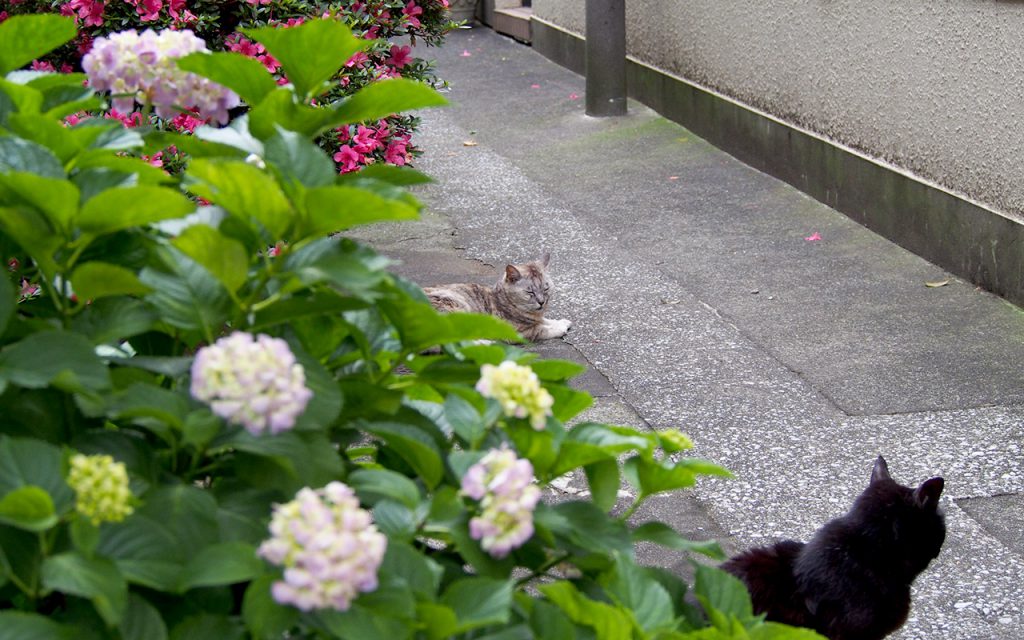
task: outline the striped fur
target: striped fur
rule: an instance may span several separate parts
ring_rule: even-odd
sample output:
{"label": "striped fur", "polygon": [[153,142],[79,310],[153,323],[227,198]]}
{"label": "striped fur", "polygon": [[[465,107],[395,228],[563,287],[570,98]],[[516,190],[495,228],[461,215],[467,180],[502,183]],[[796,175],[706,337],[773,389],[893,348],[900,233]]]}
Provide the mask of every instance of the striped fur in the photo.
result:
{"label": "striped fur", "polygon": [[531,341],[560,337],[566,333],[572,324],[570,320],[550,320],[543,317],[552,293],[551,279],[545,271],[551,256],[546,253],[540,260],[517,265],[507,264],[500,280],[492,287],[471,283],[460,283],[423,288],[433,307],[443,312],[473,312],[493,315],[510,323],[524,339]]}

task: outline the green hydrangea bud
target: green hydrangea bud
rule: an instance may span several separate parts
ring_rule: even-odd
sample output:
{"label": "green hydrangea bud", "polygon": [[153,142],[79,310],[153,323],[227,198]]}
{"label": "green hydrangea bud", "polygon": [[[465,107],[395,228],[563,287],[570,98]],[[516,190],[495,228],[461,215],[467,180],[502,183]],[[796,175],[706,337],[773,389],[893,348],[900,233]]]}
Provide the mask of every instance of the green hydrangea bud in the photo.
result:
{"label": "green hydrangea bud", "polygon": [[76,510],[96,525],[105,522],[120,522],[133,512],[127,471],[123,463],[117,462],[109,455],[87,455],[77,454],[70,459],[70,470],[67,481],[76,494]]}

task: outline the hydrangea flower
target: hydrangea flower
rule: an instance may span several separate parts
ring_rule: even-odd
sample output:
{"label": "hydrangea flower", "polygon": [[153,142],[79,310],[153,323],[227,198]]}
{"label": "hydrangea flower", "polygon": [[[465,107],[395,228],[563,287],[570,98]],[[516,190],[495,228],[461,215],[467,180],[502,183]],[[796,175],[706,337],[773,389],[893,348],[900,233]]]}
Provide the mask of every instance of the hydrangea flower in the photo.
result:
{"label": "hydrangea flower", "polygon": [[378,585],[377,572],[386,550],[387,538],[374,526],[370,513],[360,507],[352,489],[341,482],[332,482],[320,490],[302,488],[291,502],[275,506],[269,529],[273,536],[261,544],[258,553],[273,564],[284,567],[283,580],[275,582],[271,588],[273,597],[278,603],[292,605],[304,611],[327,608],[346,611],[358,593],[373,591]]}
{"label": "hydrangea flower", "polygon": [[120,522],[134,511],[131,505],[132,495],[129,486],[129,480],[124,463],[117,462],[109,455],[87,455],[77,454],[70,458],[70,469],[67,481],[69,486],[74,490],[76,497],[76,510],[96,525],[106,522]]}
{"label": "hydrangea flower", "polygon": [[135,102],[153,105],[158,116],[169,120],[179,114],[181,109],[195,107],[202,114],[225,124],[229,119],[228,110],[240,104],[238,96],[227,88],[194,74],[178,69],[175,60],[192,53],[208,51],[203,40],[189,30],[165,30],[159,33],[149,29],[140,34],[132,29],[96,39],[91,51],[82,58],[82,66],[88,76],[89,85],[98,91],[108,91],[113,94],[112,107],[122,112],[132,112]]}
{"label": "hydrangea flower", "polygon": [[244,426],[252,435],[259,435],[268,431],[275,434],[292,428],[312,396],[312,391],[306,387],[303,367],[298,363],[285,341],[262,334],[256,336],[243,332],[236,332],[200,350],[196,355],[191,368],[191,393],[193,397],[210,405],[214,413],[230,422]]}
{"label": "hydrangea flower", "polygon": [[475,388],[483,395],[498,400],[506,416],[521,418],[529,417],[532,427],[536,430],[542,430],[546,423],[546,416],[551,415],[551,408],[554,402],[552,396],[542,387],[535,373],[529,367],[521,366],[512,361],[506,360],[498,366],[486,364],[481,367],[481,376]]}
{"label": "hydrangea flower", "polygon": [[528,460],[518,458],[514,451],[504,447],[491,451],[468,470],[461,483],[462,493],[470,498],[480,501],[481,513],[469,521],[470,537],[480,541],[482,548],[493,557],[500,559],[523,544],[533,535],[534,529],[532,515],[540,496],[540,490],[533,482],[533,466]]}

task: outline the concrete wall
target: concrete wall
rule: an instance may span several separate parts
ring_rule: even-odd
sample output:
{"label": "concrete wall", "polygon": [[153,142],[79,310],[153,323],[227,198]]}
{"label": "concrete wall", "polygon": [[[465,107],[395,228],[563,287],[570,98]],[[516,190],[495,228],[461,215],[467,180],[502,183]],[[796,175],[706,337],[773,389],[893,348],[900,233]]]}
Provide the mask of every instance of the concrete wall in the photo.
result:
{"label": "concrete wall", "polygon": [[[1018,219],[1024,219],[1024,1],[1007,0],[767,0],[758,3],[735,0],[627,0],[627,51],[636,59],[719,92],[891,164]],[[585,0],[533,0],[534,16],[572,32],[583,34]]]}

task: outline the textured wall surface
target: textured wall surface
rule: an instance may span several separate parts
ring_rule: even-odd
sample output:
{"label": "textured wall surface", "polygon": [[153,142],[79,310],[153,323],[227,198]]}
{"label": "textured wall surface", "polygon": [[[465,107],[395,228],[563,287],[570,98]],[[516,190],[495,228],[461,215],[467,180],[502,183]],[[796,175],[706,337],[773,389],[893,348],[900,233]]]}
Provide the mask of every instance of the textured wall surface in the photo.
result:
{"label": "textured wall surface", "polygon": [[[1024,215],[1024,2],[1009,0],[770,0],[752,3],[734,0],[627,0],[627,45],[630,56],[723,93],[1017,217]],[[533,0],[534,15],[567,30],[583,34],[585,0]]]}

